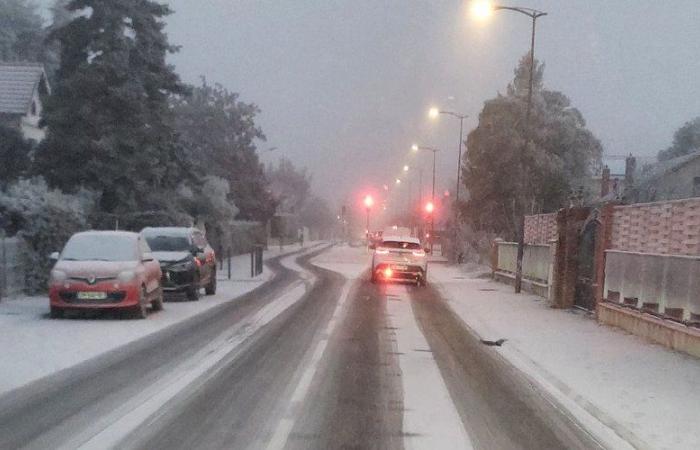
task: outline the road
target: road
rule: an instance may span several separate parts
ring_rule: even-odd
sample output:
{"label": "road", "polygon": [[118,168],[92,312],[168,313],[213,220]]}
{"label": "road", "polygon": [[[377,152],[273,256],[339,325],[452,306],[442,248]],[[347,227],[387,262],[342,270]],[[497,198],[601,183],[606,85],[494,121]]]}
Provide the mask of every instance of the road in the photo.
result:
{"label": "road", "polygon": [[[420,448],[534,449],[601,448],[574,420],[491,348],[480,343],[433,287],[419,288],[403,285],[372,285],[365,274],[350,277],[347,270],[330,270],[310,263],[324,248],[303,255],[269,262],[277,277],[240,299],[124,348],[38,382],[0,398],[0,449],[28,448],[250,449],[385,449]],[[358,275],[364,269],[359,256],[341,261]],[[322,254],[343,260],[351,250],[331,249]]]}

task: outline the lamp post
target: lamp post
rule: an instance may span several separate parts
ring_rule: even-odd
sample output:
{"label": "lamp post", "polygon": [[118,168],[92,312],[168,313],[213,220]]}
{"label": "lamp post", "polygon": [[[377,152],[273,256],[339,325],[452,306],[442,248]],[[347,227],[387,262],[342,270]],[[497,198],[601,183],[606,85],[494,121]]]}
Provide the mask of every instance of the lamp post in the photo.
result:
{"label": "lamp post", "polygon": [[[414,143],[411,148],[415,152],[422,150],[431,151],[433,154],[432,179],[432,185],[431,200],[430,204],[434,205],[435,201],[435,194],[436,172],[436,155],[439,149],[431,147],[420,146]],[[430,235],[430,248],[432,253],[433,244],[434,230],[434,216],[431,212],[430,217],[431,221],[430,228],[431,228]]]}
{"label": "lamp post", "polygon": [[[530,8],[493,5],[488,1],[475,2],[472,6],[472,11],[477,17],[484,18],[489,16],[493,11],[504,10],[513,11],[528,16],[532,20],[530,50],[529,84],[526,111],[525,130],[526,137],[523,147],[523,154],[530,138],[530,120],[532,104],[535,42],[536,20],[548,13]],[[524,253],[524,211],[518,216],[518,240],[515,285],[515,293],[520,293],[522,285],[522,265]]]}
{"label": "lamp post", "polygon": [[370,195],[366,195],[364,199],[364,204],[366,211],[366,234],[367,248],[369,248],[370,224],[370,215],[371,209],[374,204],[374,198]]}
{"label": "lamp post", "polygon": [[463,127],[464,119],[468,117],[468,115],[456,112],[439,110],[440,109],[434,107],[429,110],[429,117],[436,120],[441,114],[453,116],[459,120],[460,126],[458,150],[458,157],[457,172],[455,196],[455,200],[453,204],[454,220],[454,235],[452,248],[454,261],[457,261],[458,257],[458,247],[459,223],[460,219],[459,210],[460,183],[463,139]]}

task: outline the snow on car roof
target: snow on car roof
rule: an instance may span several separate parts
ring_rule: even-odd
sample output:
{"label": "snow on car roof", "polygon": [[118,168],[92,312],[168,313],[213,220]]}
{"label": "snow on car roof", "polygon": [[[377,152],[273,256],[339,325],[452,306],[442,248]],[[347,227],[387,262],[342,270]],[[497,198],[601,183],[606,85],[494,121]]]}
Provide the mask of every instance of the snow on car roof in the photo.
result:
{"label": "snow on car roof", "polygon": [[383,236],[382,240],[385,242],[408,242],[413,243],[420,244],[420,240],[418,238],[407,236]]}

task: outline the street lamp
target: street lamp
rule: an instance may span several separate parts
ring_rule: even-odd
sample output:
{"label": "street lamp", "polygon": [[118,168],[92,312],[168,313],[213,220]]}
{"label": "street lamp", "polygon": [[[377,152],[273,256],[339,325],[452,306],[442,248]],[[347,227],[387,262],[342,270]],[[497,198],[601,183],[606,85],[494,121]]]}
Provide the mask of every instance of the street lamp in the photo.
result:
{"label": "street lamp", "polygon": [[[424,150],[431,151],[433,154],[432,180],[431,203],[434,204],[435,200],[435,193],[436,171],[436,155],[439,149],[431,147],[420,146],[417,144],[413,144],[411,148],[415,152],[420,150]],[[431,218],[430,247],[432,252],[432,247],[434,232],[434,219],[431,213]]]}
{"label": "street lamp", "polygon": [[459,198],[460,190],[461,164],[463,140],[463,125],[464,119],[468,117],[466,114],[450,111],[443,111],[434,107],[429,110],[429,117],[435,120],[442,114],[449,115],[459,119],[460,125],[458,152],[457,177],[456,180],[456,195],[454,205],[455,234],[453,247],[455,260],[457,259],[457,245],[459,221]]}
{"label": "street lamp", "polygon": [[[475,2],[472,5],[472,11],[475,16],[482,19],[488,17],[493,11],[506,10],[517,12],[530,17],[532,22],[531,33],[530,59],[529,76],[529,84],[526,111],[525,130],[526,138],[523,144],[523,154],[525,150],[530,137],[530,119],[532,103],[534,63],[536,20],[540,17],[547,15],[545,12],[530,8],[493,5],[489,0]],[[518,225],[518,240],[515,285],[515,293],[520,293],[522,284],[522,265],[524,253],[524,216],[522,213]]]}
{"label": "street lamp", "polygon": [[367,245],[369,248],[370,219],[370,212],[374,204],[374,200],[372,196],[370,195],[366,195],[364,199],[364,205],[366,209],[366,233]]}

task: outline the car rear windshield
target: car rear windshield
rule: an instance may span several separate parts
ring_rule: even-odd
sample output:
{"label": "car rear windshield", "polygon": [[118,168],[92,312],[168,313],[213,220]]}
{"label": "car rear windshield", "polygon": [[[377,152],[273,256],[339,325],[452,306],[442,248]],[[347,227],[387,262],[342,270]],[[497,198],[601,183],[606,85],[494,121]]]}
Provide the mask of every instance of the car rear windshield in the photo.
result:
{"label": "car rear windshield", "polygon": [[189,251],[191,247],[189,240],[186,236],[153,235],[155,236],[146,236],[147,242],[152,251],[156,252],[161,251]]}
{"label": "car rear windshield", "polygon": [[421,249],[420,244],[411,242],[401,241],[383,241],[380,247],[389,248],[401,249],[412,250]]}
{"label": "car rear windshield", "polygon": [[69,240],[64,249],[61,256],[61,260],[76,261],[133,261],[137,260],[136,242],[133,237],[125,236],[101,235],[76,235]]}

